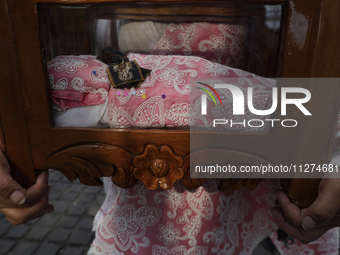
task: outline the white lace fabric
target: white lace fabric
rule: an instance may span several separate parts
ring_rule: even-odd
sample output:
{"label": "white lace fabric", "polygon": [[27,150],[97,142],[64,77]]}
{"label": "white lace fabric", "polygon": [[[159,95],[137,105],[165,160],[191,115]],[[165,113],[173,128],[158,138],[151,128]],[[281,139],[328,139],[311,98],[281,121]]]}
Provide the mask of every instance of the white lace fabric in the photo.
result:
{"label": "white lace fabric", "polygon": [[231,254],[250,255],[255,247],[265,238],[270,235],[280,254],[301,254],[305,255],[316,254],[333,255],[338,254],[338,227],[328,231],[324,236],[309,244],[303,244],[299,242],[288,249],[284,247],[283,243],[276,241],[276,232],[278,228],[270,211],[276,199],[275,193],[278,183],[274,180],[263,180],[253,192],[243,188],[235,192],[223,193],[219,192],[217,188],[219,182],[215,180],[209,180],[201,187],[193,191],[189,191],[179,183],[175,183],[174,187],[169,190],[158,189],[154,191],[148,190],[140,181],[131,189],[122,189],[113,184],[110,178],[104,178],[104,183],[107,194],[106,199],[95,218],[93,230],[96,231],[96,237],[88,254],[93,255],[121,254],[160,255],[191,255],[195,254],[206,255],[211,254],[224,255]]}

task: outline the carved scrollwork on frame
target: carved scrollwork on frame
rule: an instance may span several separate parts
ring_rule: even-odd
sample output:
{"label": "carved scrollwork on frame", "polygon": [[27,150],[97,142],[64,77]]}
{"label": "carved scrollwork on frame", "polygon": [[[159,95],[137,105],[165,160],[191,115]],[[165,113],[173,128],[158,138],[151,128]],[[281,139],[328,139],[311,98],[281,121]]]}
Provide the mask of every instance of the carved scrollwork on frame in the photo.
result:
{"label": "carved scrollwork on frame", "polygon": [[[47,159],[49,167],[56,169],[63,173],[70,181],[79,178],[80,182],[87,185],[102,185],[102,181],[98,178],[104,176],[111,177],[113,182],[118,186],[122,188],[130,188],[140,179],[148,189],[154,190],[158,187],[165,189],[170,189],[173,185],[175,181],[179,180],[187,188],[191,190],[200,187],[205,181],[207,177],[202,176],[190,175],[190,169],[193,165],[216,164],[224,165],[231,164],[236,166],[241,164],[245,165],[249,162],[254,163],[262,163],[271,164],[271,162],[257,156],[242,152],[220,149],[205,149],[188,154],[184,157],[175,153],[173,149],[168,145],[147,144],[144,150],[141,154],[135,155],[124,149],[108,144],[90,143],[92,144],[79,144],[63,148],[52,154]],[[222,175],[217,179],[222,179],[218,190],[223,191],[233,191],[243,187],[254,189],[262,179],[253,179],[242,176],[235,177],[226,175]]]}
{"label": "carved scrollwork on frame", "polygon": [[133,156],[131,153],[123,149],[112,145],[104,144],[82,144],[80,145],[76,145],[61,149],[50,155],[47,159],[50,168],[58,169],[61,172],[71,181],[78,177],[81,183],[88,185],[102,185],[102,181],[98,178],[103,176],[112,177],[112,181],[118,186],[122,188],[128,188],[133,186],[138,181],[131,175],[134,168],[132,164]]}
{"label": "carved scrollwork on frame", "polygon": [[136,155],[133,161],[135,168],[133,172],[133,176],[137,179],[141,180],[145,185],[148,189],[153,190],[159,187],[166,189],[170,189],[173,185],[176,180],[180,180],[184,177],[184,172],[182,168],[183,164],[183,158],[180,156],[175,154],[172,148],[168,145],[164,145],[158,146],[154,144],[148,144],[142,154]]}

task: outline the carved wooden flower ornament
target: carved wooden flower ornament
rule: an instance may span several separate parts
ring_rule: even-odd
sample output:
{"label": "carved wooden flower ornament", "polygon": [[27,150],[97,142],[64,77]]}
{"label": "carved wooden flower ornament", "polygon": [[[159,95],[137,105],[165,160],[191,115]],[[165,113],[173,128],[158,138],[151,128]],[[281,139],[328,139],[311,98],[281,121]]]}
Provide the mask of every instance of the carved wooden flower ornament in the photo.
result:
{"label": "carved wooden flower ornament", "polygon": [[133,171],[133,175],[134,177],[143,181],[147,188],[151,190],[155,190],[158,186],[164,189],[170,189],[175,181],[182,179],[184,174],[182,168],[183,162],[183,158],[175,154],[170,146],[166,145],[158,146],[154,144],[148,144],[145,149],[143,153],[136,156],[133,161],[135,168]]}

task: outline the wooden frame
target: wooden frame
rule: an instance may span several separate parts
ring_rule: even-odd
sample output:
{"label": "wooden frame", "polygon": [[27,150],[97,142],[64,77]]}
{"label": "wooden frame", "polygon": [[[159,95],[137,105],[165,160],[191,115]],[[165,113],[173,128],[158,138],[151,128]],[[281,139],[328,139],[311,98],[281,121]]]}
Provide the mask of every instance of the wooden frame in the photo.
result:
{"label": "wooden frame", "polygon": [[[103,0],[9,0],[0,2],[0,50],[2,81],[0,87],[0,133],[1,147],[10,161],[13,176],[23,185],[27,187],[33,183],[39,170],[50,168],[58,169],[71,180],[78,177],[82,183],[89,185],[100,185],[99,176],[112,176],[112,180],[119,186],[124,188],[131,187],[138,179],[142,179],[148,188],[154,189],[158,186],[169,189],[175,180],[179,180],[189,188],[196,188],[205,181],[201,179],[190,179],[188,173],[189,166],[190,138],[190,130],[129,129],[53,128],[46,86],[47,82],[40,45],[36,7],[37,2],[46,3],[79,4],[99,3]],[[241,3],[285,3],[288,8],[287,15],[284,19],[286,30],[279,60],[281,71],[280,77],[339,77],[340,59],[333,54],[338,48],[340,24],[336,16],[340,11],[340,2],[333,0],[292,0],[288,1],[274,0],[248,1]],[[223,135],[229,142],[226,148],[221,148],[220,152],[230,153],[236,158],[240,156],[253,157],[274,163],[283,162],[285,157],[296,163],[305,162],[324,163],[329,161],[332,149],[332,139],[334,135],[336,122],[334,118],[338,113],[340,105],[339,86],[333,86],[326,89],[312,85],[308,87],[314,98],[308,106],[315,118],[304,119],[297,113],[291,113],[300,122],[304,132],[300,133],[293,130],[288,131],[278,127],[274,129],[272,135],[263,135],[235,133],[227,133]],[[311,202],[317,191],[318,180],[293,179],[284,183],[291,198],[301,202]],[[147,158],[150,153],[156,158],[160,158],[174,167],[164,175],[159,172],[151,174],[151,178],[146,180],[143,171],[152,172],[152,157],[148,169],[140,167],[140,160]],[[220,190],[232,190],[245,186],[253,189],[259,180],[241,180],[223,181]],[[314,193],[307,191],[305,195],[295,188],[314,185]],[[195,148],[206,153],[216,153],[210,149],[213,141],[206,143],[205,148]],[[276,147],[283,154],[282,158],[272,149]],[[122,1],[133,5],[134,1]],[[185,1],[194,4],[200,1]]]}

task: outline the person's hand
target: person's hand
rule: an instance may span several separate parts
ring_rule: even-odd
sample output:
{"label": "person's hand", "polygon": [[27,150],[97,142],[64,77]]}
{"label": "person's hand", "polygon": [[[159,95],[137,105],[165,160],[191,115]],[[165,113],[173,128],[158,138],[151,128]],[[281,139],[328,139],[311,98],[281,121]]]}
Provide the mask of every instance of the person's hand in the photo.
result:
{"label": "person's hand", "polygon": [[14,225],[18,225],[27,222],[51,212],[55,209],[53,206],[48,203],[49,188],[50,189],[47,182],[48,178],[48,171],[43,171],[38,177],[36,183],[28,189],[25,189],[14,180],[13,179],[10,174],[10,167],[1,149],[0,150],[0,211],[4,213],[9,222]]}
{"label": "person's hand", "polygon": [[[315,240],[320,237],[326,232],[333,227],[340,226],[340,178],[330,178],[328,179],[322,179],[319,186],[318,196],[315,202],[307,208],[301,209],[291,202],[286,193],[281,190],[277,190],[278,200],[278,207],[275,207],[271,210],[275,219],[279,227],[288,234],[304,243],[307,243]],[[284,219],[283,213],[285,215]]]}

